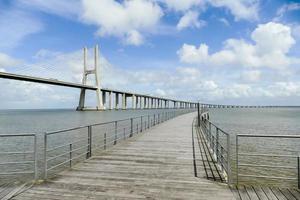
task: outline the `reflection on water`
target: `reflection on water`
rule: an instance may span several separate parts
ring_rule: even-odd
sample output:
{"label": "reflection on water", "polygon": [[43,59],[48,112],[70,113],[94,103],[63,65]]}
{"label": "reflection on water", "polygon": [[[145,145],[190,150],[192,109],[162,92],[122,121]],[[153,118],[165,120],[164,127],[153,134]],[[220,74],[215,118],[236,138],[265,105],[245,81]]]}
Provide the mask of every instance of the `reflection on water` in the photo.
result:
{"label": "reflection on water", "polygon": [[[300,139],[264,138],[239,138],[239,154],[257,154],[255,155],[239,155],[239,183],[253,184],[258,183],[268,184],[286,187],[297,187],[298,168],[297,167],[297,158],[300,152]],[[245,108],[225,109],[210,109],[210,120],[231,135],[231,157],[232,163],[233,179],[236,180],[236,145],[235,134],[255,134],[278,135],[300,135],[300,108],[262,108],[258,109],[252,108]],[[271,156],[267,156],[264,154],[274,154]],[[283,157],[278,157],[277,155],[285,156]]]}

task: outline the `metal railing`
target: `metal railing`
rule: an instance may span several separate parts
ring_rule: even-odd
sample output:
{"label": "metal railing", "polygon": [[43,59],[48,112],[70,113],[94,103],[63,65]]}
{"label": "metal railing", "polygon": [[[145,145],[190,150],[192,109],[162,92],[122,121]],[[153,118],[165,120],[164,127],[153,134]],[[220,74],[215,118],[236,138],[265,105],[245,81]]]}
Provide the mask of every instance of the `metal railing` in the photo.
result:
{"label": "metal railing", "polygon": [[[247,178],[247,182],[251,181],[250,179],[255,179],[253,181],[257,181],[257,178],[262,182],[268,183],[275,180],[280,181],[284,181],[284,186],[286,186],[286,181],[291,181],[295,183],[296,180],[299,189],[300,187],[300,164],[299,149],[289,150],[285,147],[299,147],[299,143],[291,146],[291,142],[300,141],[300,135],[265,135],[243,134],[238,134],[236,137],[236,181],[237,185],[241,182],[246,180],[240,180]],[[267,148],[266,145],[271,142],[274,144],[281,145],[280,149],[285,151],[280,151],[275,149],[275,146]],[[254,148],[246,144],[251,143],[252,146],[254,141],[256,145]],[[246,140],[242,140],[243,137]],[[264,139],[269,141],[264,141]],[[288,154],[285,152],[290,152]],[[246,153],[243,151],[247,151]]]}
{"label": "metal railing", "polygon": [[0,151],[0,174],[2,181],[7,179],[11,180],[20,178],[21,175],[24,179],[24,175],[34,177],[36,180],[38,175],[37,172],[37,138],[36,134],[2,134],[0,137],[0,144],[1,142]]}
{"label": "metal railing", "polygon": [[230,156],[230,135],[205,118],[201,118],[200,123],[200,127],[204,136],[206,142],[213,156],[214,160],[218,165],[220,169],[223,173],[226,179],[227,179],[227,183],[230,184],[231,182],[231,177]]}
{"label": "metal railing", "polygon": [[91,157],[94,151],[100,150],[104,150],[118,143],[123,140],[125,140],[146,130],[153,126],[182,114],[188,113],[195,110],[191,109],[186,110],[181,110],[167,111],[159,113],[147,115],[121,120],[78,127],[45,133],[44,138],[44,178],[47,179],[50,173],[54,175],[66,167],[70,167],[81,160],[87,159]]}

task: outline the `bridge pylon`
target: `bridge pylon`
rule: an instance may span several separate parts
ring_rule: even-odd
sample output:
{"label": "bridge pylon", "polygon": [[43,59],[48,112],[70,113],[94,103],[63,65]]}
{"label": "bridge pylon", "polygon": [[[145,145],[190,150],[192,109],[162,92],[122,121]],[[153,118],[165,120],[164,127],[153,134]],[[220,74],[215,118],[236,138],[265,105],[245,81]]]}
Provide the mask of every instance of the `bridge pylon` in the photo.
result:
{"label": "bridge pylon", "polygon": [[[99,62],[99,49],[97,44],[94,49],[94,68],[92,69],[88,69],[87,64],[87,50],[86,46],[83,50],[83,62],[84,70],[83,74],[82,83],[83,85],[87,85],[87,80],[89,75],[94,75],[96,87],[97,87],[96,93],[97,103],[96,110],[104,110],[101,87],[101,81],[99,71],[100,73]],[[85,101],[86,89],[84,88],[82,88],[80,94],[79,104],[77,108],[77,110],[84,110],[86,109],[85,105]]]}

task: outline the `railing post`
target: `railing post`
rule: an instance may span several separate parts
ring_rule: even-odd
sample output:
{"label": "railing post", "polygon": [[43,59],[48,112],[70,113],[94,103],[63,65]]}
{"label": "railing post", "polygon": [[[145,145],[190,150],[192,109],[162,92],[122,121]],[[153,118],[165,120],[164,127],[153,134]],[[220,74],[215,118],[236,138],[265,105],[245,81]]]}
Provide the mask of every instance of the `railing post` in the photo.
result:
{"label": "railing post", "polygon": [[200,127],[200,103],[197,104],[198,116],[198,127]]}
{"label": "railing post", "polygon": [[154,123],[153,121],[153,126],[155,126],[155,121],[156,123],[155,117],[155,113],[154,116],[154,121],[153,119]]}
{"label": "railing post", "polygon": [[106,142],[107,144],[106,139],[106,133],[104,133],[104,150],[106,150]]}
{"label": "railing post", "polygon": [[297,158],[297,162],[298,176],[298,189],[300,189],[300,155],[299,154]]}
{"label": "railing post", "polygon": [[46,181],[47,177],[47,171],[48,167],[47,164],[48,166],[47,161],[47,135],[45,132],[44,137],[44,178]]}
{"label": "railing post", "polygon": [[150,115],[148,115],[148,129],[149,129],[150,117]]}
{"label": "railing post", "polygon": [[130,119],[131,123],[131,130],[130,137],[134,136],[133,135],[133,118]]}
{"label": "railing post", "polygon": [[216,127],[216,155],[217,163],[219,160],[219,129],[220,128]]}
{"label": "railing post", "polygon": [[231,158],[230,147],[231,143],[230,145],[230,135],[227,135],[227,172],[228,180],[227,178],[228,184],[231,184],[231,167],[230,165],[231,161],[230,163]]}
{"label": "railing post", "polygon": [[87,158],[87,159],[91,157],[92,153],[92,127],[90,126],[88,126],[88,150],[86,158]]}
{"label": "railing post", "polygon": [[72,168],[72,142],[69,146],[69,157],[70,161],[69,162],[70,168]]}
{"label": "railing post", "polygon": [[143,117],[141,115],[141,128],[140,132],[142,132],[143,128]]}
{"label": "railing post", "polygon": [[236,137],[236,183],[238,187],[239,179],[238,181],[239,175],[238,177],[239,172],[238,163],[239,162],[238,157],[238,134]]}
{"label": "railing post", "polygon": [[117,143],[117,121],[115,121],[115,136],[114,145],[118,144]]}
{"label": "railing post", "polygon": [[37,180],[38,178],[38,173],[37,158],[37,136],[35,133],[34,138],[34,179]]}
{"label": "railing post", "polygon": [[209,130],[210,140],[210,145],[212,148],[212,141],[213,143],[212,139],[212,135],[213,137],[211,130],[211,124],[212,123],[208,122],[209,126]]}
{"label": "railing post", "polygon": [[224,149],[221,145],[221,153],[220,151],[221,157],[221,162],[220,160],[221,164],[221,168],[223,172],[224,171],[224,167],[223,169],[224,163],[224,155],[223,157],[224,151]]}

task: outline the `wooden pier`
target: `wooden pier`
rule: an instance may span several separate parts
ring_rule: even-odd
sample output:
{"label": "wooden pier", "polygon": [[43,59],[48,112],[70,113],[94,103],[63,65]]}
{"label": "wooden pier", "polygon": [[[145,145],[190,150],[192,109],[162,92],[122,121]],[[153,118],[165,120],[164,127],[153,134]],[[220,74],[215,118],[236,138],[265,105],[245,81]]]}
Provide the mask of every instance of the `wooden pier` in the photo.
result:
{"label": "wooden pier", "polygon": [[194,173],[191,125],[195,113],[189,113],[163,123],[135,137],[125,141],[104,152],[94,153],[94,156],[82,163],[75,165],[72,169],[61,172],[58,176],[43,183],[37,184],[12,199],[28,200],[35,199],[68,199],[72,200],[79,199],[187,199],[220,200],[235,199],[233,194],[229,187],[225,184],[208,180],[204,177],[195,177]]}

